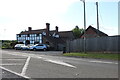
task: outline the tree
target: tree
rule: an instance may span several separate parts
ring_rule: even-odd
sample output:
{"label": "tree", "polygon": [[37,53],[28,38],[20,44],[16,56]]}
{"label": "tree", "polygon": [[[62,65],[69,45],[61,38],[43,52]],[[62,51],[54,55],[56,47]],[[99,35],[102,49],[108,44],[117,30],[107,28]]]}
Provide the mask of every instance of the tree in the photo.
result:
{"label": "tree", "polygon": [[79,38],[82,33],[84,30],[82,27],[81,30],[78,26],[74,26],[76,27],[72,30],[74,34],[75,38]]}

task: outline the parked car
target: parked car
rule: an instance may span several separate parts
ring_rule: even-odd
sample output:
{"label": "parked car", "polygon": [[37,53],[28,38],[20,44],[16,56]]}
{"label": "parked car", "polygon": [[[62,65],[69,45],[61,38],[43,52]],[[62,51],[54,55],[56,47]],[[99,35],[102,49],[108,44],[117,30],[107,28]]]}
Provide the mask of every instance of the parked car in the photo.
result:
{"label": "parked car", "polygon": [[20,50],[21,48],[21,46],[25,45],[23,44],[17,44],[13,47],[17,50]]}
{"label": "parked car", "polygon": [[29,49],[31,50],[42,50],[46,51],[48,48],[46,44],[37,44],[33,46],[30,46]]}
{"label": "parked car", "polygon": [[23,50],[29,50],[29,46],[27,45],[22,45],[21,48]]}

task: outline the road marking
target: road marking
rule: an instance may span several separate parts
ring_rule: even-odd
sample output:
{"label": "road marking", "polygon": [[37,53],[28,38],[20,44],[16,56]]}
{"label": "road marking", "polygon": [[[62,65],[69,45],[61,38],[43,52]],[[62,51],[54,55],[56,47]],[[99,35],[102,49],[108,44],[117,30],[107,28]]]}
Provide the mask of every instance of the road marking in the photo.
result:
{"label": "road marking", "polygon": [[[29,63],[30,58],[29,60],[30,56],[33,57],[37,58],[42,59],[45,61],[46,61],[58,64],[70,67],[74,68],[78,68],[77,67],[64,62],[60,61],[48,60],[42,57],[34,55],[34,54],[28,54],[24,55],[26,54],[22,55],[16,54],[11,54],[13,55],[26,56],[27,57],[29,55],[29,57],[26,62],[22,70],[21,74],[24,75],[25,75],[27,68],[27,67]],[[6,53],[9,54],[11,53]]]}
{"label": "road marking", "polygon": [[74,68],[78,68],[77,67],[64,62],[60,61],[48,60],[43,60],[46,61],[58,64],[70,67]]}
{"label": "road marking", "polygon": [[26,72],[27,68],[29,64],[30,58],[32,57],[29,56],[26,61],[21,73],[21,75],[23,75],[24,76]]}
{"label": "road marking", "polygon": [[100,61],[94,60],[96,61],[90,61],[88,62],[100,63],[104,63],[113,64],[117,64],[119,63],[110,62]]}
{"label": "road marking", "polygon": [[44,57],[38,57],[36,58],[42,59]]}
{"label": "road marking", "polygon": [[[8,54],[14,55],[27,57],[30,56],[36,58],[43,59],[47,60],[46,59],[37,55],[33,54],[21,54],[23,55],[19,54],[17,54],[5,53]],[[84,61],[97,63],[101,63],[112,64],[119,64],[116,62],[109,62],[103,61],[93,60],[89,61],[89,60],[80,59],[78,60]],[[77,60],[79,59],[69,58],[65,58],[68,59]],[[13,52],[16,53],[21,53],[19,52]],[[43,56],[45,55],[40,55]]]}
{"label": "road marking", "polygon": [[22,75],[18,73],[8,69],[1,66],[0,67],[0,68],[5,70],[9,72],[19,76],[25,78],[30,79],[30,77],[23,75]]}
{"label": "road marking", "polygon": [[0,66],[3,66],[10,65],[8,66],[13,65],[22,65],[24,64],[14,63],[8,63],[4,64],[0,64]]}

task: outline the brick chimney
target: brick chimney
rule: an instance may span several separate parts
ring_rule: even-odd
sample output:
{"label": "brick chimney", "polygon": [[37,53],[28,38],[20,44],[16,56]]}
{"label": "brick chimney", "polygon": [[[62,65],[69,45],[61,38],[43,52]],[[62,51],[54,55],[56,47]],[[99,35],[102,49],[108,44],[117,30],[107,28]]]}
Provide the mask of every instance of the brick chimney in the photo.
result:
{"label": "brick chimney", "polygon": [[56,28],[56,34],[58,34],[58,26],[54,27]]}
{"label": "brick chimney", "polygon": [[32,27],[28,27],[28,31],[31,31],[32,29]]}
{"label": "brick chimney", "polygon": [[46,23],[46,36],[48,37],[49,36],[49,32],[50,24],[48,23]]}

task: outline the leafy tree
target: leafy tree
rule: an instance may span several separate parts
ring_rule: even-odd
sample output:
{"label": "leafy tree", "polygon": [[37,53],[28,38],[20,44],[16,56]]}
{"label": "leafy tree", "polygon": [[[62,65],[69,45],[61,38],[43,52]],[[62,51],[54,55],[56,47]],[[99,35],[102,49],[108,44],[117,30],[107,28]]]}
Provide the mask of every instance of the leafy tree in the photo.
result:
{"label": "leafy tree", "polygon": [[76,27],[72,30],[75,36],[75,38],[79,38],[82,33],[84,30],[82,27],[81,30],[78,26],[74,26]]}

